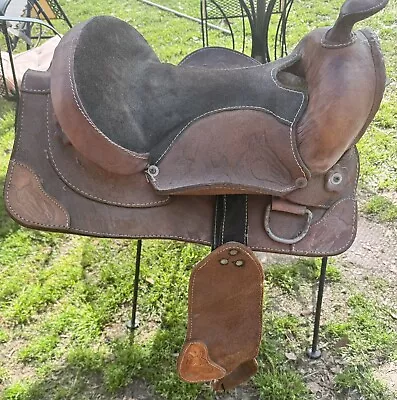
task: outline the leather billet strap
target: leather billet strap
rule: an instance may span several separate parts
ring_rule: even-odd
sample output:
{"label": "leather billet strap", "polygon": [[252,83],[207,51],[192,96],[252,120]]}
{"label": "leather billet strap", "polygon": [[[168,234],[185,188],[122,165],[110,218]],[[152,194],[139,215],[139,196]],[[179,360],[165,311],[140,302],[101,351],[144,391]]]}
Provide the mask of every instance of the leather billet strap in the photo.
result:
{"label": "leather billet strap", "polygon": [[189,289],[188,329],[185,343],[178,359],[178,372],[181,378],[188,382],[200,382],[213,381],[214,390],[223,390],[230,389],[247,380],[255,373],[257,368],[255,358],[258,354],[261,338],[262,322],[263,273],[261,264],[251,249],[240,243],[231,242],[219,247],[196,265],[191,275]]}
{"label": "leather billet strap", "polygon": [[[284,244],[292,245],[297,243],[304,239],[307,235],[310,229],[311,224],[313,217],[313,213],[308,207],[290,202],[279,198],[272,198],[272,201],[266,207],[264,223],[265,230],[268,235],[273,241]],[[292,214],[304,217],[304,222],[302,228],[296,236],[291,238],[283,237],[276,234],[272,231],[271,224],[271,211],[275,211]]]}

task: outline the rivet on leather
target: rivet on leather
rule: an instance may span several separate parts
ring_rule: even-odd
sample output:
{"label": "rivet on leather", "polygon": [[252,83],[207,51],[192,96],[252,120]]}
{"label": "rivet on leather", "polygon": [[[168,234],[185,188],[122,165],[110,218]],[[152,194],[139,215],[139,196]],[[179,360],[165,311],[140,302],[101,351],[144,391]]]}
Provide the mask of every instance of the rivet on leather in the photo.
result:
{"label": "rivet on leather", "polygon": [[325,178],[325,187],[327,191],[334,192],[341,192],[346,185],[345,178],[347,174],[347,172],[346,168],[342,167],[338,164],[336,164],[327,174]]}
{"label": "rivet on leather", "polygon": [[[262,325],[263,273],[261,264],[251,249],[244,245],[236,242],[229,242],[216,249],[196,265],[191,274],[189,289],[189,309],[188,330],[185,343],[180,353],[178,361],[178,371],[181,378],[189,382],[215,381],[214,386],[217,390],[230,389],[249,378],[256,370],[256,364],[255,359],[258,354],[261,337]],[[220,261],[228,259],[231,264],[243,266],[245,268],[228,268],[226,273],[224,268],[220,265]],[[236,256],[230,256],[231,250],[238,250]]]}
{"label": "rivet on leather", "polygon": [[152,165],[148,167],[147,172],[151,178],[154,178],[158,176],[159,172],[159,168],[156,165]]}
{"label": "rivet on leather", "polygon": [[296,179],[295,184],[298,188],[302,188],[306,187],[308,183],[307,179],[303,177],[300,177]]}

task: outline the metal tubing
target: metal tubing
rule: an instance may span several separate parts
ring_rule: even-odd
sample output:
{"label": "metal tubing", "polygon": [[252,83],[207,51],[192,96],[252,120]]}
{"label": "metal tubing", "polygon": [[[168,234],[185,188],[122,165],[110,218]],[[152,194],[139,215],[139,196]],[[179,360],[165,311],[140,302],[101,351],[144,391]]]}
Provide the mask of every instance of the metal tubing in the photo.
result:
{"label": "metal tubing", "polygon": [[135,271],[134,286],[133,299],[131,319],[129,327],[131,331],[137,328],[139,324],[136,320],[137,309],[138,299],[139,288],[140,270],[141,261],[142,243],[142,239],[137,240],[136,258]]}
{"label": "metal tubing", "polygon": [[319,285],[317,298],[317,302],[315,316],[314,328],[312,346],[308,351],[308,356],[312,359],[317,359],[321,357],[321,352],[318,348],[320,325],[321,312],[322,310],[322,305],[324,290],[326,275],[326,270],[328,261],[328,257],[323,257],[322,260],[320,277],[319,281]]}
{"label": "metal tubing", "polygon": [[[181,13],[177,11],[150,1],[148,0],[139,0],[145,4],[158,8],[164,11],[172,13],[180,17],[196,22],[201,24],[202,22],[200,19]],[[231,33],[227,30],[215,25],[208,23],[207,25],[213,29],[219,30],[220,31],[226,34],[230,35]]]}

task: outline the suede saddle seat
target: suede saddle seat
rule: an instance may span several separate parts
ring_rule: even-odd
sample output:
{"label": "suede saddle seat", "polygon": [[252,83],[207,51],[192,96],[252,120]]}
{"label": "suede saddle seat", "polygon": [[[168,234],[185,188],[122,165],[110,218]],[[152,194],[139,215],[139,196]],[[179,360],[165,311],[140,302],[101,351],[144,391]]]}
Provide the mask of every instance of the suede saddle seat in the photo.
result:
{"label": "suede saddle seat", "polygon": [[[228,185],[234,192],[252,188],[252,193],[284,193],[287,186],[294,186],[294,181],[305,176],[296,148],[290,126],[304,111],[307,100],[306,90],[284,87],[278,80],[279,73],[294,64],[300,57],[296,54],[267,65],[262,65],[256,62],[240,67],[217,60],[216,69],[204,65],[192,67],[189,61],[195,58],[193,54],[177,66],[162,63],[143,37],[133,27],[113,17],[95,17],[76,28],[66,36],[56,51],[52,65],[51,92],[55,113],[65,134],[77,150],[88,159],[108,171],[123,174],[138,173],[161,162],[174,144],[182,138],[201,144],[212,143],[213,149],[207,158],[206,149],[195,148],[202,153],[197,158],[197,168],[202,170],[196,173],[197,181],[186,185],[193,189],[204,184],[208,166],[198,163],[212,164],[217,161],[212,159],[214,153],[224,153],[227,158],[241,157],[236,152],[237,148],[249,154],[259,147],[267,154],[253,154],[254,170],[268,170],[267,185],[261,176],[252,178],[244,189],[246,177],[236,173],[241,165],[222,165],[221,176],[212,179],[211,185]],[[187,170],[187,166],[179,163],[175,167],[185,171],[170,172],[174,178],[188,174],[194,180],[194,175]],[[177,193],[173,188],[165,187],[157,180],[156,190],[165,193]],[[245,128],[230,132],[235,123]],[[286,156],[286,143],[293,150]],[[267,141],[262,148],[256,141]],[[249,140],[251,147],[240,145]],[[184,158],[190,158],[190,154],[181,154]],[[217,49],[212,55],[223,51]]]}

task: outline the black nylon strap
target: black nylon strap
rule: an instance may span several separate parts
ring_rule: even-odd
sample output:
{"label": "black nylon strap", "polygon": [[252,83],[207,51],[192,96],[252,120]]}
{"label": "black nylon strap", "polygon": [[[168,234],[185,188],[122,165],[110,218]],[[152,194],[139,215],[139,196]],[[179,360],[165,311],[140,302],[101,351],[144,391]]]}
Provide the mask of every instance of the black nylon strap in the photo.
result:
{"label": "black nylon strap", "polygon": [[234,241],[247,245],[248,213],[248,195],[223,195],[218,197],[217,195],[214,220],[214,231],[212,248],[214,249],[227,242]]}

